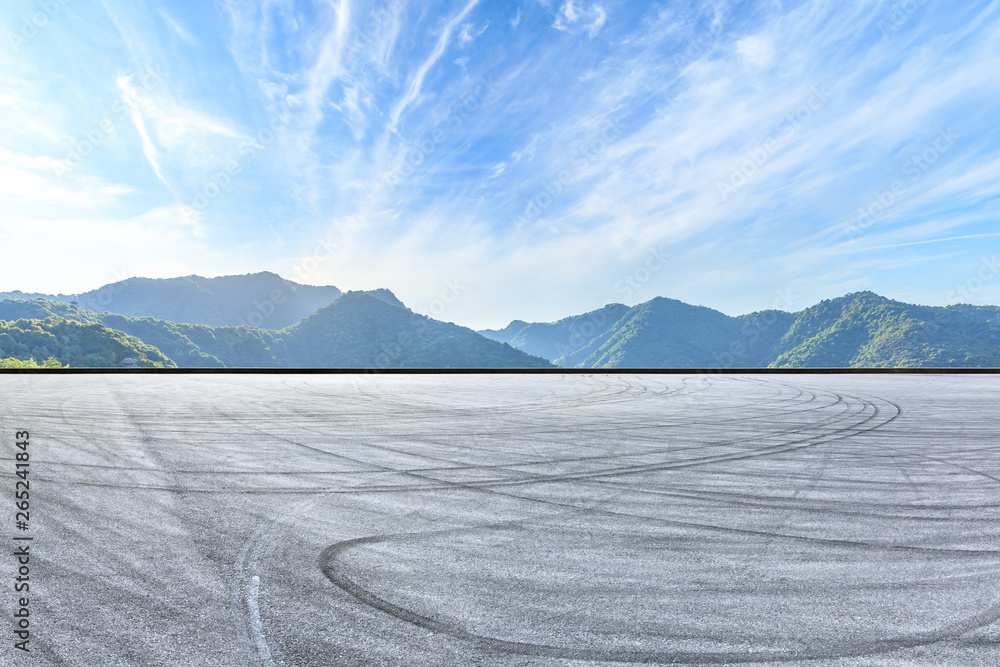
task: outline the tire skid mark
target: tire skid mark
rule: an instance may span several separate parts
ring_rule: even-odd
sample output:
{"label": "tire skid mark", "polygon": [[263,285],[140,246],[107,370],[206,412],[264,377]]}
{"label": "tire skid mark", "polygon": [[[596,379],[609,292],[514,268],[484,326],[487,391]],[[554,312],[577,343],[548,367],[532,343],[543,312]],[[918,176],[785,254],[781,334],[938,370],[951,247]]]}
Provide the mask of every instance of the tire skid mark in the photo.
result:
{"label": "tire skid mark", "polygon": [[352,580],[335,566],[338,557],[349,549],[406,538],[425,538],[431,535],[450,534],[494,529],[524,523],[519,521],[444,530],[371,536],[346,540],[330,545],[322,551],[318,559],[318,567],[334,585],[364,604],[399,620],[435,633],[442,633],[467,642],[480,649],[502,653],[573,660],[652,664],[657,663],[738,664],[769,662],[798,662],[807,660],[834,659],[868,656],[931,644],[970,632],[1000,620],[1000,603],[961,621],[950,624],[936,630],[864,642],[853,642],[822,651],[791,651],[758,650],[750,654],[744,652],[613,650],[580,649],[526,642],[515,642],[473,633],[459,625],[420,614],[391,602]]}
{"label": "tire skid mark", "polygon": [[[436,632],[445,632],[483,648],[526,655],[615,662],[638,662],[691,661],[703,663],[731,663],[853,657],[924,645],[962,634],[996,621],[1000,616],[1000,605],[996,605],[968,619],[937,630],[859,644],[844,645],[836,650],[819,653],[755,652],[751,655],[727,653],[643,652],[614,652],[586,651],[509,641],[476,635],[462,628],[420,615],[392,603],[353,582],[331,565],[338,554],[351,547],[401,537],[393,535],[344,540],[326,548],[320,558],[321,569],[333,583],[362,602],[402,620]],[[899,551],[921,553],[947,553],[955,555],[996,557],[1000,552],[990,550],[944,549],[906,545],[892,545],[785,534],[671,520],[653,517],[624,514],[628,517],[681,527],[714,531],[733,532],[786,540],[799,540],[831,546],[881,551]],[[866,402],[874,411],[860,423],[833,431],[841,436],[811,444],[822,444],[873,431],[897,419],[900,411],[874,425],[858,430],[862,426],[879,417],[881,411],[877,404]],[[592,507],[582,508],[576,505],[498,491],[493,487],[476,489],[515,497],[532,502],[578,509],[591,513],[618,515],[623,514]],[[405,534],[420,537],[437,532]],[[821,439],[831,434],[816,436],[812,439]]]}
{"label": "tire skid mark", "polygon": [[[754,450],[724,455],[715,455],[686,460],[609,469],[600,471],[547,475],[537,474],[529,479],[492,479],[465,483],[470,487],[480,488],[514,486],[544,482],[559,482],[633,475],[652,471],[675,470],[733,461],[742,461],[792,452],[874,430],[883,424],[857,430],[875,417],[874,413],[863,421],[828,432]],[[351,487],[333,490],[316,487],[294,488],[276,488],[272,487],[254,488],[243,486],[231,488],[184,488],[184,492],[215,494],[337,493],[351,494],[381,492],[403,492],[455,488],[454,482],[418,474],[412,469],[382,466],[272,434],[269,436],[284,441],[289,444],[375,468],[372,472],[416,477],[427,483],[412,485],[391,485],[380,487]],[[65,484],[117,488],[131,488],[143,490],[178,490],[173,486],[120,485],[74,480]],[[236,418],[224,413],[219,413],[235,422]],[[721,443],[712,446],[729,445],[733,443]],[[506,467],[522,467],[524,463]],[[784,433],[791,436],[795,430]],[[816,430],[811,426],[804,430]],[[371,473],[355,472],[360,475]]]}

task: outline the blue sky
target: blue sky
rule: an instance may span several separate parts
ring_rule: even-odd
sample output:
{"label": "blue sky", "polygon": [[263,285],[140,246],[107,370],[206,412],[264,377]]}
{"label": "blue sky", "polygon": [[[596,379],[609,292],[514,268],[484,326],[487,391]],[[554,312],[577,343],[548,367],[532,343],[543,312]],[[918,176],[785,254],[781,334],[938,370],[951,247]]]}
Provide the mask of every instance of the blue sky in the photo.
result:
{"label": "blue sky", "polygon": [[865,288],[899,300],[931,304],[1000,302],[1000,215],[1000,2],[857,1],[757,2],[644,2],[612,0],[304,1],[12,0],[0,8],[0,290],[77,292],[130,276],[221,275],[269,270],[300,282],[352,289],[390,288],[415,310],[474,327],[502,326],[512,319],[551,320],[617,302],[633,304],[663,295],[737,314],[770,307],[792,310]]}

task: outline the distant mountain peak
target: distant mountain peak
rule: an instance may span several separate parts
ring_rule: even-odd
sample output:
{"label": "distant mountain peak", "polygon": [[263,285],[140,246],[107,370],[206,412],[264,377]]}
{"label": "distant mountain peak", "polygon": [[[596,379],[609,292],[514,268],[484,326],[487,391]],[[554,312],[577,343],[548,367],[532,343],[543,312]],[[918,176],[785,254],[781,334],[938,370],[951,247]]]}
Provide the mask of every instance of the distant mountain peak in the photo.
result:
{"label": "distant mountain peak", "polygon": [[385,288],[377,288],[379,289],[365,291],[364,293],[391,305],[398,306],[405,309],[407,308],[403,302],[397,298],[393,292]]}
{"label": "distant mountain peak", "polygon": [[107,312],[130,317],[148,317],[175,322],[210,326],[247,325],[271,329],[281,329],[300,320],[340,296],[342,292],[335,287],[303,285],[282,278],[273,272],[263,271],[242,275],[231,275],[208,278],[194,274],[175,278],[154,278],[132,277],[77,295],[54,295],[7,293],[16,298],[39,298],[66,303],[76,301],[82,309],[98,312]]}

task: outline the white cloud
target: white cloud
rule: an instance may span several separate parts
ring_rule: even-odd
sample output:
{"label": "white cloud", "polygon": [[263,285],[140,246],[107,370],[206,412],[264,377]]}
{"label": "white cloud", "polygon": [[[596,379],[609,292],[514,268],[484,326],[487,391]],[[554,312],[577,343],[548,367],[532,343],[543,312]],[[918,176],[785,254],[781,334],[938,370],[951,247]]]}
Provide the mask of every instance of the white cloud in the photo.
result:
{"label": "white cloud", "polygon": [[471,43],[488,29],[491,21],[486,21],[477,31],[469,22],[463,25],[458,38],[461,45],[465,46]]}
{"label": "white cloud", "polygon": [[205,231],[201,224],[202,218],[202,213],[190,206],[175,204],[155,208],[133,217],[125,220],[123,225],[140,227],[146,229],[171,230],[177,232],[187,233],[196,238],[203,238]]}
{"label": "white cloud", "polygon": [[368,94],[356,86],[345,87],[342,100],[337,103],[331,103],[331,106],[341,112],[344,122],[349,126],[356,141],[360,141],[364,137],[368,122],[366,110],[372,107],[373,101]]}
{"label": "white cloud", "polygon": [[527,159],[529,162],[535,158],[540,137],[541,136],[535,133],[529,143],[512,153],[511,158],[514,163],[518,163],[523,160]]}
{"label": "white cloud", "polygon": [[756,35],[752,35],[739,40],[736,45],[737,52],[741,55],[746,63],[756,68],[762,68],[768,66],[771,62],[773,58],[773,46],[767,39]]}
{"label": "white cloud", "polygon": [[191,45],[196,45],[198,42],[191,32],[178,20],[161,7],[158,11],[166,26],[177,36],[185,42]]}
{"label": "white cloud", "polygon": [[431,54],[421,65],[411,78],[406,93],[393,109],[388,129],[390,133],[396,131],[401,116],[410,105],[417,101],[421,93],[424,81],[428,73],[441,57],[447,48],[452,34],[455,29],[478,4],[480,0],[471,0],[460,13],[454,17],[445,25]]}
{"label": "white cloud", "polygon": [[67,114],[62,107],[50,102],[47,87],[42,81],[31,81],[10,73],[17,66],[13,63],[9,64],[0,63],[0,141],[15,141],[20,138],[31,137],[36,143],[39,139],[46,143],[55,144],[64,142],[67,138],[62,128],[67,119]]}
{"label": "white cloud", "polygon": [[151,209],[133,216],[119,219],[101,216],[90,217],[76,213],[62,213],[57,216],[46,216],[33,212],[28,218],[17,215],[8,219],[7,239],[0,251],[4,281],[9,289],[58,293],[85,291],[132,276],[164,278],[197,273],[231,274],[244,273],[251,268],[234,259],[233,253],[211,249],[201,238],[196,216],[180,207],[171,205]]}
{"label": "white cloud", "polygon": [[[52,235],[70,221],[92,231],[72,236],[78,248],[96,248],[95,262],[122,255],[156,263],[156,256],[123,243],[166,242],[166,252],[192,252],[159,270],[198,272],[259,268],[233,265],[236,256],[266,263],[309,244],[306,229],[330,220],[356,220],[345,228],[353,260],[328,265],[330,283],[394,287],[418,306],[436,287],[425,266],[451,266],[477,277],[481,289],[448,316],[546,317],[552,305],[500,293],[542,280],[571,312],[618,298],[612,286],[649,245],[676,244],[677,269],[658,274],[642,295],[688,296],[725,307],[725,281],[740,282],[731,302],[772,281],[814,276],[826,288],[874,281],[872,266],[851,256],[861,250],[886,260],[884,246],[915,253],[941,239],[969,248],[988,231],[988,202],[1000,195],[992,124],[1000,94],[997,8],[925,6],[888,39],[870,39],[887,7],[876,3],[765,3],[733,19],[725,0],[702,3],[652,3],[615,15],[614,40],[582,50],[567,49],[560,29],[579,39],[604,37],[615,6],[602,0],[539,0],[554,29],[492,49],[481,28],[525,25],[522,3],[360,3],[355,0],[216,2],[232,25],[221,32],[232,57],[218,58],[208,32],[198,32],[204,50],[174,49],[192,32],[196,15],[168,3],[170,15],[144,3],[105,0],[121,39],[96,4],[64,15],[64,30],[86,43],[66,50],[89,59],[94,41],[111,36],[108,49],[86,64],[91,81],[70,81],[52,49],[26,48],[15,61],[0,53],[0,183],[5,232],[20,244],[40,238],[11,230],[37,222]],[[165,197],[144,164],[189,200],[204,179],[222,167],[246,138],[279,112],[290,121],[264,157],[242,171],[236,189],[200,214]],[[840,229],[879,188],[889,188],[908,156],[921,152],[947,122],[963,137],[850,249]],[[53,175],[59,159],[108,113],[114,96],[139,87],[146,64],[169,61],[173,78],[119,115],[119,129],[83,166],[61,179]],[[728,202],[715,191],[786,116],[799,110],[814,86],[826,86],[830,97],[778,143]],[[511,220],[536,194],[558,192],[521,236],[513,233]],[[421,161],[403,183],[389,187],[377,177],[415,154]],[[486,72],[496,76],[489,93],[449,122]],[[601,139],[611,119],[622,120],[622,130]],[[96,236],[114,235],[109,255]],[[275,233],[289,246],[273,250]],[[233,61],[246,80],[232,78]],[[56,255],[71,265],[67,247]]]}
{"label": "white cloud", "polygon": [[136,89],[132,86],[131,77],[123,76],[117,78],[117,83],[127,107],[134,127],[140,136],[143,153],[157,177],[168,189],[172,190],[170,183],[166,179],[160,167],[158,152],[149,135],[141,109],[136,101],[138,96]]}
{"label": "white cloud", "polygon": [[600,5],[595,3],[591,5],[589,9],[578,8],[573,0],[565,0],[558,12],[553,27],[559,30],[568,31],[573,26],[579,23],[587,33],[590,38],[594,38],[606,23],[608,17],[605,9]]}
{"label": "white cloud", "polygon": [[87,181],[76,183],[58,178],[65,169],[63,160],[41,155],[32,156],[0,148],[0,200],[12,205],[19,205],[29,210],[33,207],[55,207],[90,208],[112,202],[132,190],[126,186]]}
{"label": "white cloud", "polygon": [[323,102],[332,83],[345,74],[342,56],[348,37],[351,15],[351,4],[349,0],[340,0],[336,13],[336,26],[325,35],[318,55],[313,66],[308,71],[305,77],[307,86],[304,98],[309,116],[308,120],[313,128],[322,120]]}

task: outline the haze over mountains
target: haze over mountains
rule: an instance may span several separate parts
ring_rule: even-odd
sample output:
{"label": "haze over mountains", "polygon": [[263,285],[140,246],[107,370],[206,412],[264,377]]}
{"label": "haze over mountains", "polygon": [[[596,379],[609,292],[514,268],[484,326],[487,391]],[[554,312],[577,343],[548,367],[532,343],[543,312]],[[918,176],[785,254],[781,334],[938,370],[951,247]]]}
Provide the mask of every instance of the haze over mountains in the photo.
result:
{"label": "haze over mountains", "polygon": [[961,305],[930,307],[895,302],[868,291],[828,300],[796,313],[772,310],[731,317],[713,309],[659,297],[632,307],[617,304],[550,323],[511,322],[505,329],[476,331],[413,313],[388,290],[342,293],[336,288],[299,285],[269,272],[209,279],[193,276],[165,280],[129,279],[80,295],[39,295],[16,292],[0,293],[0,357],[41,364],[50,358],[68,366],[121,366],[127,358],[147,367],[411,368],[422,367],[518,368],[568,367],[591,368],[889,367],[1000,367],[1000,307]]}
{"label": "haze over mountains", "polygon": [[43,299],[68,303],[75,302],[85,310],[110,312],[130,317],[147,316],[180,323],[201,324],[210,326],[245,325],[271,329],[280,329],[295,323],[336,299],[342,292],[334,286],[314,286],[295,283],[270,272],[262,272],[254,274],[206,278],[195,275],[166,279],[131,278],[106,285],[98,289],[75,295],[51,295],[17,292],[0,293],[0,299]]}
{"label": "haze over mountains", "polygon": [[[132,318],[106,312],[96,313],[70,304],[41,299],[0,301],[0,320],[10,320],[12,326],[47,329],[71,323],[92,328],[92,344],[100,349],[99,328],[108,336],[125,334],[151,346],[180,367],[315,368],[353,368],[366,369],[436,367],[501,368],[527,368],[552,367],[548,361],[479,335],[471,329],[435,320],[408,310],[387,289],[368,292],[347,292],[293,325],[277,330],[245,326],[212,327],[201,324],[176,323],[149,317]],[[51,355],[66,366],[117,365],[117,363],[95,364],[86,355],[107,354],[100,350],[57,349],[57,339],[31,355],[39,363]],[[0,358],[10,356],[11,343],[22,343],[15,351],[27,354],[22,341],[0,337]],[[121,354],[111,358],[120,362]]]}

